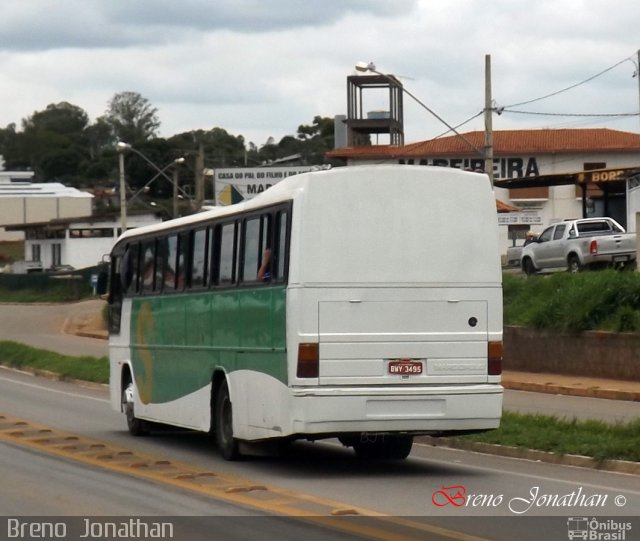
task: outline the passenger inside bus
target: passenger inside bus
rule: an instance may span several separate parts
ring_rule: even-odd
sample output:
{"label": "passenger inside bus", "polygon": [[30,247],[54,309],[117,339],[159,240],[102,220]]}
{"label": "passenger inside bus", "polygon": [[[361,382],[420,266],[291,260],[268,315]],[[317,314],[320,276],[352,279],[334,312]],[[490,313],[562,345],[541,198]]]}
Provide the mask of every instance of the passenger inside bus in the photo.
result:
{"label": "passenger inside bus", "polygon": [[270,264],[271,258],[271,249],[267,247],[264,251],[262,261],[257,273],[257,281],[267,282],[271,280]]}

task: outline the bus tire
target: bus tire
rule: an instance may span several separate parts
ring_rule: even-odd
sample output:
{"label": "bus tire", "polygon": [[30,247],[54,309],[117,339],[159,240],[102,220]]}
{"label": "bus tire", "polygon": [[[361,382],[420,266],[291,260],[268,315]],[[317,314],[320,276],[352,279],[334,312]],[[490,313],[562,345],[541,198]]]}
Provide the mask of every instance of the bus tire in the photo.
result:
{"label": "bus tire", "polygon": [[413,436],[381,436],[369,441],[360,440],[353,443],[354,451],[359,458],[368,459],[403,460],[407,458],[410,453],[413,443]]}
{"label": "bus tire", "polygon": [[236,460],[239,456],[238,443],[237,439],[233,437],[233,423],[232,404],[230,400],[229,392],[227,382],[223,381],[216,392],[214,417],[215,421],[215,437],[216,445],[222,457],[226,460]]}
{"label": "bus tire", "polygon": [[122,402],[122,409],[125,414],[128,431],[135,436],[142,436],[148,434],[148,427],[146,422],[136,417],[134,409],[134,385],[129,374],[127,377],[124,381],[121,400]]}

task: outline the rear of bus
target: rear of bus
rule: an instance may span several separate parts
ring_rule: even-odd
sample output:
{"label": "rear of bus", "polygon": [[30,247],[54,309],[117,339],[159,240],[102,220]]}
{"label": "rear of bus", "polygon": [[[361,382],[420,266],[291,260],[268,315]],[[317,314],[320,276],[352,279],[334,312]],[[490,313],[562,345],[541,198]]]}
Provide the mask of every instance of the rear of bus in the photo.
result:
{"label": "rear of bus", "polygon": [[287,349],[291,408],[287,433],[309,437],[339,436],[342,442],[362,450],[363,442],[399,438],[406,444],[416,434],[446,434],[486,430],[498,427],[502,408],[501,366],[502,348],[502,289],[495,199],[487,176],[453,169],[421,166],[357,166],[312,174],[293,202],[287,306]]}

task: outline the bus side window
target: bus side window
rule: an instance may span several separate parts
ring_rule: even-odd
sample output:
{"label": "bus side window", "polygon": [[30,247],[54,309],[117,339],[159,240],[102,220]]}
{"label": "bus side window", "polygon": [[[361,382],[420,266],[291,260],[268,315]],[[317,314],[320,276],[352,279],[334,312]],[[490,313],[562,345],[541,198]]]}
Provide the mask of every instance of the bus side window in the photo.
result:
{"label": "bus side window", "polygon": [[126,292],[130,285],[132,276],[131,275],[132,271],[131,258],[131,249],[128,245],[124,253],[121,258],[112,258],[112,276],[114,280],[117,275],[119,278],[119,288],[122,293]]}
{"label": "bus side window", "polygon": [[190,285],[189,277],[190,267],[189,254],[190,250],[189,233],[183,233],[178,236],[178,245],[175,284],[175,289],[181,291]]}
{"label": "bus side window", "polygon": [[164,256],[163,275],[163,283],[165,291],[171,291],[175,289],[176,285],[176,268],[178,245],[178,239],[177,235],[171,235],[166,240],[166,255]]}
{"label": "bus side window", "polygon": [[279,211],[276,215],[276,243],[277,249],[275,255],[275,260],[272,264],[275,271],[275,280],[279,282],[285,281],[286,277],[286,266],[288,259],[288,239],[287,235],[288,227],[288,211]]}
{"label": "bus side window", "polygon": [[242,269],[243,267],[242,280],[245,282],[253,282],[258,279],[257,275],[259,264],[260,232],[260,218],[256,217],[245,220],[243,226],[243,258]]}
{"label": "bus side window", "polygon": [[210,228],[209,241],[209,272],[208,281],[209,285],[217,285],[219,281],[219,264],[220,260],[219,256],[220,252],[221,236],[221,225],[215,225]]}
{"label": "bus side window", "polygon": [[243,268],[243,282],[257,282],[269,283],[272,279],[273,258],[272,223],[272,216],[269,212],[258,216],[247,219],[244,223]]}
{"label": "bus side window", "polygon": [[147,293],[153,291],[154,287],[154,275],[155,271],[154,267],[155,257],[155,240],[150,240],[143,243],[143,249],[141,271],[141,281],[140,286],[141,292]]}
{"label": "bus side window", "polygon": [[236,278],[235,274],[236,254],[236,222],[220,225],[220,231],[218,257],[217,267],[218,271],[217,282],[220,285],[230,285],[235,283]]}
{"label": "bus side window", "polygon": [[138,270],[138,256],[139,246],[138,243],[127,246],[121,262],[120,274],[122,289],[125,294],[132,295],[137,294]]}
{"label": "bus side window", "polygon": [[207,285],[206,276],[207,276],[208,244],[208,229],[200,229],[193,233],[191,264],[192,271],[191,276],[191,287],[196,288],[200,288]]}

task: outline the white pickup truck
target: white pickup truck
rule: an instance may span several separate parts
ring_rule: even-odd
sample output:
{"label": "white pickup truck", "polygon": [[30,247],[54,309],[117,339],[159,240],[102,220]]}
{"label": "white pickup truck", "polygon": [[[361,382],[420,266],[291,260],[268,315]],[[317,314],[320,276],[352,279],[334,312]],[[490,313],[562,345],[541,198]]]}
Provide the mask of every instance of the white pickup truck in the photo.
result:
{"label": "white pickup truck", "polygon": [[611,218],[601,217],[563,221],[547,227],[537,238],[522,249],[520,264],[523,271],[529,275],[545,269],[565,268],[573,273],[583,269],[599,266],[630,266],[636,263],[636,235],[625,232],[624,228]]}

